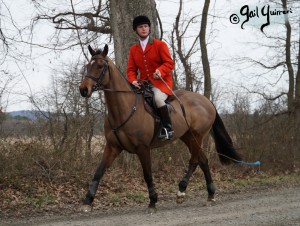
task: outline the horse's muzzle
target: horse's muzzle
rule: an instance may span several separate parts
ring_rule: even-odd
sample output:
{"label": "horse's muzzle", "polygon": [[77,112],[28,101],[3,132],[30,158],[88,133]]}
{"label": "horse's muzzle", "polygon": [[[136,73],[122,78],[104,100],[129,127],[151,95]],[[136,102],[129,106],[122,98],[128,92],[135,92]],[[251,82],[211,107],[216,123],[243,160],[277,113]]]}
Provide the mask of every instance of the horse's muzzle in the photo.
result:
{"label": "horse's muzzle", "polygon": [[88,95],[89,91],[88,93],[88,88],[86,87],[79,87],[80,93],[82,97],[89,97]]}

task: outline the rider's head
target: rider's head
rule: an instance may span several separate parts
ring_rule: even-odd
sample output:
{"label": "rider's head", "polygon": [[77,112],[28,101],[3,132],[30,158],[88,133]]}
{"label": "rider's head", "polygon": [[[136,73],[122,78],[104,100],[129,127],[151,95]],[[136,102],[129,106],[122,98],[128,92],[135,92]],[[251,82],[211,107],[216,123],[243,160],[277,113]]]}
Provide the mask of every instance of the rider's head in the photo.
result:
{"label": "rider's head", "polygon": [[150,21],[148,17],[143,15],[141,15],[136,17],[135,17],[133,21],[133,30],[141,37],[139,38],[144,38],[148,36],[150,33],[151,22]]}

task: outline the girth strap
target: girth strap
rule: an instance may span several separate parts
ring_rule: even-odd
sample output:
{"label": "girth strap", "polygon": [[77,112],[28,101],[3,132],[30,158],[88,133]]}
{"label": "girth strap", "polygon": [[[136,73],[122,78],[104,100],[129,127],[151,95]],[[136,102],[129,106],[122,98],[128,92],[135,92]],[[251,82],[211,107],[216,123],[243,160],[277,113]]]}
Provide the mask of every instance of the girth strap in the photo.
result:
{"label": "girth strap", "polygon": [[109,119],[109,116],[108,118],[108,122],[111,128],[111,129],[115,135],[117,140],[122,148],[125,149],[117,133],[119,129],[127,123],[134,114],[135,113],[137,109],[136,104],[137,106],[137,95],[135,101],[135,102],[129,115],[126,120],[119,125],[120,126],[113,127]]}

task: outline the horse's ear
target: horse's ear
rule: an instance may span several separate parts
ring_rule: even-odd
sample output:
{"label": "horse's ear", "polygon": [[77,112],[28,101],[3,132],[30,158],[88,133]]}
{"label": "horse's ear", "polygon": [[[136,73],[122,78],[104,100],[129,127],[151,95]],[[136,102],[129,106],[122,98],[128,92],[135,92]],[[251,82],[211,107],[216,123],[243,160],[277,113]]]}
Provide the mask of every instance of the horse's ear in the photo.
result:
{"label": "horse's ear", "polygon": [[88,44],[88,49],[90,53],[92,56],[96,55],[96,53],[93,48],[89,45]]}
{"label": "horse's ear", "polygon": [[109,45],[105,44],[103,52],[103,53],[106,57],[108,53],[108,46]]}

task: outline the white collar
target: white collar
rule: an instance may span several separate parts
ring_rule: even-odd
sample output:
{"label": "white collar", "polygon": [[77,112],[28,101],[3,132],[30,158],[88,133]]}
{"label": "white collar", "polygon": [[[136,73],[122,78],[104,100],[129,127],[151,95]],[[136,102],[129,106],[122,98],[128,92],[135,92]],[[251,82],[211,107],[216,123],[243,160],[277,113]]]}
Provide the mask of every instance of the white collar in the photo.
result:
{"label": "white collar", "polygon": [[144,51],[148,42],[149,38],[149,36],[147,36],[147,38],[143,40],[140,40],[140,43],[143,50]]}

